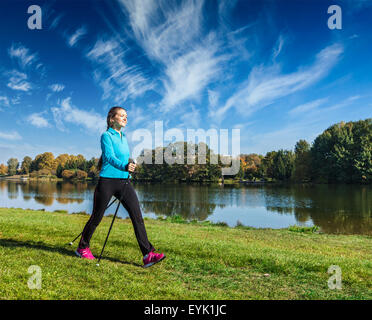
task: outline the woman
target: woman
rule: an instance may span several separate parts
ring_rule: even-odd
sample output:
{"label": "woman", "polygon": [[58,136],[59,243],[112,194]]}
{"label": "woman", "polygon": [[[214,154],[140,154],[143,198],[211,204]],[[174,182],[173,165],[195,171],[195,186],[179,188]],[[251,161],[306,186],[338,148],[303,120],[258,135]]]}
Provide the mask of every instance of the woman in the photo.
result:
{"label": "woman", "polygon": [[102,134],[101,139],[101,143],[102,155],[99,161],[98,167],[100,171],[100,177],[94,193],[93,213],[84,228],[78,248],[75,252],[79,257],[89,259],[95,259],[89,248],[89,242],[96,228],[101,221],[108,203],[113,195],[120,200],[123,206],[128,212],[132,222],[138,243],[144,257],[143,258],[144,267],[148,267],[164,259],[165,255],[162,253],[154,253],[155,249],[148,239],[137,196],[135,191],[129,180],[130,177],[129,172],[134,172],[137,164],[129,163],[129,146],[125,135],[120,131],[127,125],[127,114],[125,109],[118,106],[110,108],[107,117],[107,131]]}

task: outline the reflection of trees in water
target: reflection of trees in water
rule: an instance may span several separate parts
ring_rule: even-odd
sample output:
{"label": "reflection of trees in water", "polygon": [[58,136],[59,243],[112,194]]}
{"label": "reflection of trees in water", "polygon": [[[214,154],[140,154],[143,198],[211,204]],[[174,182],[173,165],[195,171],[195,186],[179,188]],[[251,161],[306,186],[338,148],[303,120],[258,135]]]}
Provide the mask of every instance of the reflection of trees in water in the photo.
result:
{"label": "reflection of trees in water", "polygon": [[217,206],[221,208],[225,207],[225,204],[216,204],[213,200],[218,192],[222,192],[217,188],[212,188],[205,185],[201,186],[183,185],[162,185],[147,184],[143,185],[136,185],[136,190],[138,194],[144,213],[154,212],[157,215],[167,215],[165,216],[179,215],[188,220],[195,219],[202,221],[212,214]]}
{"label": "reflection of trees in water", "polygon": [[59,203],[63,204],[76,203],[80,204],[80,203],[84,202],[84,199],[78,198],[64,198],[60,197],[55,200]]}
{"label": "reflection of trees in water", "polygon": [[306,222],[311,218],[314,224],[320,226],[323,231],[329,233],[343,233],[350,234],[355,233],[372,234],[372,190],[371,186],[331,185],[294,185],[292,186],[271,186],[265,188],[265,198],[267,210],[285,213],[292,211],[299,222]]}
{"label": "reflection of trees in water", "polygon": [[6,193],[5,192],[7,189],[7,181],[3,180],[0,180],[0,190],[2,193]]}
{"label": "reflection of trees in water", "polygon": [[8,198],[11,199],[16,199],[18,196],[18,185],[15,183],[11,181],[8,181],[7,185],[8,191]]}
{"label": "reflection of trees in water", "polygon": [[30,190],[30,186],[29,182],[22,182],[21,181],[20,186],[22,193],[23,199],[26,201],[30,200],[32,198],[30,194],[31,193]]}
{"label": "reflection of trees in water", "polygon": [[84,182],[73,183],[67,182],[39,181],[16,182],[12,181],[7,182],[8,197],[12,199],[16,198],[18,194],[18,184],[20,186],[24,200],[28,200],[33,197],[37,203],[49,206],[53,204],[54,200],[56,200],[60,203],[64,204],[73,203],[83,203],[85,194],[90,194],[95,186]]}
{"label": "reflection of trees in water", "polygon": [[142,201],[141,203],[144,213],[154,212],[157,215],[164,215],[168,216],[179,215],[188,220],[196,219],[202,221],[206,219],[209,215],[213,214],[214,209],[216,208],[216,204],[203,203],[199,202],[197,203],[177,202],[171,201],[171,202],[149,201],[151,202]]}

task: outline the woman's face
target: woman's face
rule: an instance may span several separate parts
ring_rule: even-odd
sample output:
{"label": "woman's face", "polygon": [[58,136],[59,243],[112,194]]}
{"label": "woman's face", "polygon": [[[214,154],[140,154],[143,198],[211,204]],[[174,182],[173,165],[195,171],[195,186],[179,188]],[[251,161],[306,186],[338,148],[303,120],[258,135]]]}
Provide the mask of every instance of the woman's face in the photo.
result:
{"label": "woman's face", "polygon": [[127,122],[127,114],[125,110],[121,109],[119,109],[116,113],[114,117],[112,118],[113,126],[114,126],[118,128],[122,128],[126,126]]}

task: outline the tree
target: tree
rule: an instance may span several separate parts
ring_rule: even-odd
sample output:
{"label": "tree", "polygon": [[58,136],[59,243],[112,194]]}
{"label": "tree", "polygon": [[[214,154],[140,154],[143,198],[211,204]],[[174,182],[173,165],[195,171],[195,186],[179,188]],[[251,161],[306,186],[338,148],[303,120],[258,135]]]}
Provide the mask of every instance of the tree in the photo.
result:
{"label": "tree", "polygon": [[95,165],[94,165],[90,167],[88,175],[90,177],[93,179],[97,179],[99,176],[99,172]]}
{"label": "tree", "polygon": [[315,139],[314,143],[311,149],[311,153],[313,166],[313,176],[317,181],[334,182],[344,182],[348,183],[357,182],[372,182],[372,118],[369,119],[346,123],[341,122],[332,126],[327,129]]}
{"label": "tree", "polygon": [[311,178],[311,158],[310,147],[309,143],[305,140],[300,140],[296,143],[295,148],[295,158],[293,175],[293,179],[296,181],[309,181]]}
{"label": "tree", "polygon": [[32,158],[28,156],[25,156],[23,159],[21,166],[21,173],[24,174],[29,174],[32,161]]}
{"label": "tree", "polygon": [[18,159],[14,158],[10,158],[7,162],[8,166],[8,171],[10,175],[15,175],[17,172],[17,168],[18,170],[19,164]]}
{"label": "tree", "polygon": [[0,175],[7,175],[8,173],[8,167],[3,164],[0,164]]}
{"label": "tree", "polygon": [[62,169],[63,168],[68,160],[70,160],[70,156],[67,154],[61,154],[57,157],[56,157],[55,161],[56,163],[56,167],[58,167],[58,165],[61,165]]}
{"label": "tree", "polygon": [[51,170],[55,170],[57,166],[55,161],[53,153],[49,152],[44,152],[46,153],[38,154],[32,162],[30,168],[31,166],[32,171],[36,170],[47,169]]}

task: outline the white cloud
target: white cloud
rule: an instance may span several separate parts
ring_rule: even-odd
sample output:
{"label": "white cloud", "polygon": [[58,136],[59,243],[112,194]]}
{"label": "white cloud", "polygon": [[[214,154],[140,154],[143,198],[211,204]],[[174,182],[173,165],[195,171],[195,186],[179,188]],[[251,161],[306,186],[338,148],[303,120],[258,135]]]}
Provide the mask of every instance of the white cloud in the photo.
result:
{"label": "white cloud", "polygon": [[31,53],[29,49],[20,44],[12,44],[12,46],[8,49],[8,53],[11,58],[16,60],[20,66],[20,67],[24,69],[28,67],[34,63],[38,60],[37,55],[36,53],[32,54]]}
{"label": "white cloud", "polygon": [[35,114],[31,114],[27,119],[31,124],[39,128],[42,128],[49,127],[49,125],[48,121],[44,118],[42,117],[40,113],[33,113]]}
{"label": "white cloud", "polygon": [[83,26],[81,27],[75,31],[75,33],[68,38],[68,45],[71,47],[75,46],[78,41],[87,33],[87,30],[85,26]]}
{"label": "white cloud", "polygon": [[8,97],[4,96],[0,96],[0,108],[1,106],[8,107],[10,106]]}
{"label": "white cloud", "polygon": [[9,78],[9,82],[7,84],[8,87],[14,90],[24,91],[28,91],[32,89],[32,87],[31,83],[27,81],[27,75],[24,73],[20,72],[16,70],[12,70],[5,73]]}
{"label": "white cloud", "polygon": [[186,100],[197,98],[209,83],[215,79],[221,69],[221,63],[226,58],[217,55],[219,48],[219,44],[214,34],[202,35],[203,23],[202,9],[204,5],[204,1],[187,0],[180,3],[171,2],[163,0],[153,1],[120,0],[123,10],[129,17],[130,24],[136,41],[144,50],[149,58],[155,60],[163,65],[165,69],[165,76],[161,78],[165,88],[162,104],[162,111],[172,111],[176,105]]}
{"label": "white cloud", "polygon": [[249,75],[248,80],[243,83],[238,91],[231,96],[224,105],[214,112],[210,112],[210,115],[215,117],[221,121],[225,113],[233,107],[242,114],[247,116],[261,108],[271,104],[277,99],[284,97],[308,87],[321,79],[327,75],[331,69],[338,61],[343,51],[343,47],[337,43],[329,46],[317,53],[314,64],[308,67],[300,66],[297,71],[289,74],[280,74],[279,65],[274,64],[273,66],[265,67],[261,65],[254,67]]}
{"label": "white cloud", "polygon": [[92,132],[96,132],[101,133],[106,129],[106,119],[100,115],[93,111],[88,111],[79,109],[71,104],[71,98],[69,97],[58,102],[58,107],[51,108],[52,113],[58,129],[62,131],[67,131],[64,124],[65,122],[74,124],[83,127],[83,129],[87,129]]}
{"label": "white cloud", "polygon": [[65,87],[64,85],[60,84],[53,84],[49,86],[49,90],[50,89],[54,92],[58,92],[62,91]]}
{"label": "white cloud", "polygon": [[132,64],[130,67],[125,61],[127,49],[122,46],[116,39],[112,38],[107,40],[103,39],[98,39],[94,46],[86,55],[87,58],[91,60],[95,68],[93,72],[93,79],[99,84],[103,90],[103,99],[111,98],[115,104],[121,104],[126,101],[130,97],[137,97],[154,88],[153,82],[147,78],[145,76],[138,66]]}
{"label": "white cloud", "polygon": [[1,139],[12,140],[19,140],[23,138],[17,133],[19,132],[13,131],[11,132],[0,132],[0,137]]}
{"label": "white cloud", "polygon": [[172,109],[179,103],[188,99],[197,98],[200,93],[211,81],[217,77],[221,70],[219,64],[223,58],[215,56],[217,48],[211,44],[210,46],[197,48],[171,62],[166,69],[164,73],[168,76],[164,80],[165,94],[162,102],[163,106],[163,110],[168,111]]}
{"label": "white cloud", "polygon": [[292,116],[301,115],[317,108],[321,105],[325,103],[328,99],[329,98],[325,98],[321,99],[318,99],[298,106],[292,109],[287,113]]}
{"label": "white cloud", "polygon": [[213,109],[214,108],[218,105],[219,97],[219,92],[211,90],[208,90],[208,95],[209,107]]}
{"label": "white cloud", "polygon": [[284,42],[284,37],[281,35],[280,35],[277,41],[275,48],[273,50],[272,56],[272,60],[275,60],[282,50]]}

